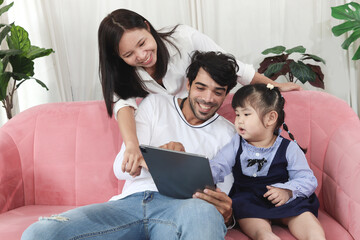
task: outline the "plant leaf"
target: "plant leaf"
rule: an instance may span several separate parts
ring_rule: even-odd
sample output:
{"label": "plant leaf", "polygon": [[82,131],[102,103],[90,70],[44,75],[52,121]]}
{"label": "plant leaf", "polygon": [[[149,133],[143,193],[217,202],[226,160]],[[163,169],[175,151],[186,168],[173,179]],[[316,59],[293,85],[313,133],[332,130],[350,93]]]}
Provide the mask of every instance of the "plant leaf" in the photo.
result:
{"label": "plant leaf", "polygon": [[[9,72],[5,72],[1,71],[0,74],[0,100],[4,100],[6,97],[7,90],[8,84],[10,80],[10,76]],[[2,66],[2,63],[0,63],[1,66]],[[0,67],[0,68],[4,68],[3,67]]]}
{"label": "plant leaf", "polygon": [[360,46],[355,53],[352,59],[353,60],[359,60],[360,58]]}
{"label": "plant leaf", "polygon": [[356,29],[358,30],[353,31],[353,33],[345,40],[341,46],[344,49],[348,49],[349,45],[358,39],[359,37],[360,39],[360,29]]}
{"label": "plant leaf", "polygon": [[9,49],[7,50],[0,50],[0,58],[4,58],[6,56],[11,56],[18,55],[22,54],[22,51],[21,50],[13,49]]}
{"label": "plant leaf", "polygon": [[325,60],[320,57],[317,56],[312,54],[302,54],[306,57],[301,59],[304,60],[311,59],[317,62],[323,62],[321,63],[326,64]]}
{"label": "plant leaf", "polygon": [[287,49],[283,46],[274,46],[276,47],[269,48],[263,51],[262,54],[265,55],[270,54],[268,53],[276,54],[277,54],[277,55],[282,53]]}
{"label": "plant leaf", "polygon": [[[13,6],[14,2],[11,3],[1,8],[0,9],[0,16],[4,13],[6,12]],[[3,2],[3,0],[0,4],[0,6]]]}
{"label": "plant leaf", "polygon": [[289,54],[296,52],[301,53],[305,53],[306,49],[302,46],[299,46],[292,48],[285,51],[288,55]]}
{"label": "plant leaf", "polygon": [[11,75],[16,81],[27,80],[31,78],[32,77],[25,75],[27,74],[13,72],[12,71]]}
{"label": "plant leaf", "polygon": [[315,81],[316,77],[316,75],[309,66],[308,66],[301,61],[297,62],[294,62],[290,63],[290,69],[294,76],[295,77],[301,81],[303,83],[305,83],[307,81],[312,82],[310,81]]}
{"label": "plant leaf", "polygon": [[8,45],[10,49],[17,49],[21,50],[25,53],[27,53],[29,51],[31,44],[28,35],[27,31],[23,28],[22,27],[13,25],[11,28],[11,35],[7,37],[7,39]]}
{"label": "plant leaf", "polygon": [[360,26],[359,22],[355,21],[348,21],[333,27],[332,30],[334,36],[339,36],[349,31],[354,30],[360,27]]}
{"label": "plant leaf", "polygon": [[282,62],[286,62],[288,55],[282,54],[284,55],[280,55],[269,57],[264,58],[264,59],[260,64],[260,66],[258,70],[259,73],[264,73],[271,64]]}
{"label": "plant leaf", "polygon": [[31,46],[29,52],[25,56],[31,60],[33,60],[37,58],[47,56],[54,52],[53,49],[48,49],[40,48],[36,46]]}
{"label": "plant leaf", "polygon": [[[9,59],[13,69],[13,72],[19,74],[23,74],[30,77],[34,75],[34,62],[31,60],[23,56],[18,55],[16,56],[11,56]],[[13,76],[15,80],[21,80],[21,78],[18,78]]]}
{"label": "plant leaf", "polygon": [[270,78],[275,74],[279,72],[280,72],[280,71],[283,67],[285,63],[286,62],[282,62],[278,63],[274,63],[270,65],[269,66],[265,72],[264,73],[265,76],[269,78]]}
{"label": "plant leaf", "polygon": [[317,87],[324,89],[324,83],[323,78],[324,80],[324,75],[321,70],[320,66],[309,64],[305,64],[311,68],[311,69],[316,75],[315,81],[309,81],[309,82],[312,86]]}
{"label": "plant leaf", "polygon": [[7,36],[10,31],[11,27],[10,25],[6,25],[4,29],[1,30],[0,37],[0,44],[6,36]]}
{"label": "plant leaf", "polygon": [[331,14],[334,18],[342,20],[353,20],[357,18],[358,18],[358,14],[355,12],[360,10],[360,6],[359,4],[355,2],[351,2],[346,4],[334,7],[331,7]]}
{"label": "plant leaf", "polygon": [[34,78],[39,85],[40,85],[48,91],[49,90],[45,83],[43,83],[43,82],[39,80]]}

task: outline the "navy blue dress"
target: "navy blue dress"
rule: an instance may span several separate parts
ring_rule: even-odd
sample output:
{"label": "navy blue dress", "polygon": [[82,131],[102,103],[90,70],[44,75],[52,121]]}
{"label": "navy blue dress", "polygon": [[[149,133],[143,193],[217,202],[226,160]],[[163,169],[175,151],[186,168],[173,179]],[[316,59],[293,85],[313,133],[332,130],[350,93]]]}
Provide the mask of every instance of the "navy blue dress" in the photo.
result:
{"label": "navy blue dress", "polygon": [[267,176],[262,176],[252,177],[243,175],[240,160],[240,156],[242,152],[242,145],[240,140],[238,152],[237,152],[235,164],[233,168],[233,173],[235,181],[229,195],[233,201],[232,205],[235,217],[235,219],[250,218],[276,219],[296,216],[307,211],[312,212],[316,217],[318,213],[319,202],[314,192],[309,198],[303,197],[299,197],[290,202],[279,207],[277,207],[264,197],[263,196],[267,191],[266,186],[271,184],[287,182],[289,178],[287,168],[286,150],[290,142],[288,139],[283,139],[277,151],[269,169]]}

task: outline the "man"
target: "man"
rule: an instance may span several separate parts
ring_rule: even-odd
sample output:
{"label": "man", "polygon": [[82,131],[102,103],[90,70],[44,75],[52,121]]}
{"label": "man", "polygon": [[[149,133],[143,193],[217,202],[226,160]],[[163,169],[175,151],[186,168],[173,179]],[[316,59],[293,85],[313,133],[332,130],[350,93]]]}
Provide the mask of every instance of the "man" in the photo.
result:
{"label": "man", "polygon": [[[224,239],[226,232],[226,224],[232,221],[231,199],[219,189],[215,191],[207,189],[202,193],[195,193],[193,199],[180,200],[167,197],[159,194],[144,161],[138,162],[122,162],[125,149],[124,144],[114,163],[114,173],[120,179],[126,180],[122,193],[106,203],[98,204],[82,207],[64,213],[58,216],[66,221],[40,221],[30,226],[24,233],[22,239],[149,239]],[[235,132],[233,125],[216,113],[228,93],[236,84],[236,73],[238,67],[234,58],[224,54],[212,52],[205,53],[195,52],[187,72],[189,93],[188,98],[182,99],[165,95],[150,95],[143,100],[136,113],[136,126],[139,143],[171,149],[201,154],[211,158],[215,155],[220,148],[230,141]]]}

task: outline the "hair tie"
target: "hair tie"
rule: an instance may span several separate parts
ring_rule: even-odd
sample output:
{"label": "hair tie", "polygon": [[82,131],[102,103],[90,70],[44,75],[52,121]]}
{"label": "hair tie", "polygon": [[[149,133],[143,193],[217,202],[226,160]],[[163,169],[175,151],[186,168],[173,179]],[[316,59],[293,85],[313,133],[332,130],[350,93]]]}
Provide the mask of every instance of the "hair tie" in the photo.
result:
{"label": "hair tie", "polygon": [[274,87],[275,86],[270,83],[268,83],[266,87],[270,89],[271,90],[274,88]]}

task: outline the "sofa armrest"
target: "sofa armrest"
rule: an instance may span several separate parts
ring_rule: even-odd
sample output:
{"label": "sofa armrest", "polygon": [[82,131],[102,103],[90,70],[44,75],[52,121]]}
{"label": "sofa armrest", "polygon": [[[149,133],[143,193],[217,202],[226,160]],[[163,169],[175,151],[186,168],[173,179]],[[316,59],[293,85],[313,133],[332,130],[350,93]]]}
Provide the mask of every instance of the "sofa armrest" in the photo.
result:
{"label": "sofa armrest", "polygon": [[323,196],[324,210],[333,217],[346,229],[347,229],[354,239],[360,239],[360,222],[359,218],[360,214],[360,189],[358,185],[360,181],[360,122],[358,117],[354,113],[354,117],[344,117],[341,124],[332,135],[329,141],[325,155],[323,175],[322,196]]}
{"label": "sofa armrest", "polygon": [[9,134],[2,128],[0,128],[0,213],[5,212],[10,210],[24,205],[24,197],[22,175],[22,171],[19,152],[17,147],[15,143]]}

